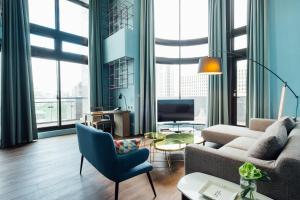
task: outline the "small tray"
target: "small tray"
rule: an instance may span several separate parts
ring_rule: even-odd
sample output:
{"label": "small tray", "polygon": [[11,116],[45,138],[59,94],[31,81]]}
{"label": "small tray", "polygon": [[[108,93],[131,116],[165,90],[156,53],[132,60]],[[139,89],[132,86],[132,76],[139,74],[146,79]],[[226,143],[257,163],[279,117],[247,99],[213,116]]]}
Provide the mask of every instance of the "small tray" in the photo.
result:
{"label": "small tray", "polygon": [[219,183],[210,181],[206,181],[208,182],[200,189],[199,193],[206,198],[212,200],[235,200],[236,197],[238,193],[237,191],[229,187]]}

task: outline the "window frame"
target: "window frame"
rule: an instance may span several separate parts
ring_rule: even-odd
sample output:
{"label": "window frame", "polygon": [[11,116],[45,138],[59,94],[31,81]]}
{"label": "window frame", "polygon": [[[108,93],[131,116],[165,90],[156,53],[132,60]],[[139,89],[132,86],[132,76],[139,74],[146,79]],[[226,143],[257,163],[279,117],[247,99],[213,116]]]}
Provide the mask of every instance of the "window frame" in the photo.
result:
{"label": "window frame", "polygon": [[236,67],[237,61],[242,60],[247,60],[248,46],[246,48],[242,49],[234,50],[234,38],[239,36],[246,35],[247,35],[247,24],[244,26],[236,28],[234,28],[234,1],[236,0],[227,0],[227,9],[229,12],[228,11],[227,16],[228,32],[229,32],[227,40],[227,44],[229,44],[227,48],[228,49],[227,51],[232,53],[227,54],[228,66],[228,73],[229,77],[228,81],[229,89],[228,102],[230,102],[229,105],[229,120],[230,124],[238,126],[242,126],[241,125],[237,125],[237,99],[234,95],[236,92],[237,77],[236,76]]}
{"label": "window frame", "polygon": [[[63,52],[62,47],[62,42],[64,41],[88,47],[88,38],[87,38],[73,34],[60,31],[60,25],[59,0],[55,0],[55,29],[54,29],[36,24],[30,22],[30,33],[41,36],[52,38],[54,41],[54,50],[50,50],[45,48],[32,46],[31,48],[33,57],[55,59],[59,61],[67,61],[79,63],[84,64],[88,64],[88,56],[78,54]],[[85,3],[78,0],[67,0],[69,1],[83,7],[88,9],[89,5]]]}
{"label": "window frame", "polygon": [[199,45],[208,44],[208,37],[197,38],[193,39],[182,40],[181,37],[181,22],[182,24],[181,15],[181,5],[182,7],[181,1],[183,0],[178,0],[179,8],[178,6],[179,12],[179,24],[178,30],[179,32],[179,39],[177,40],[168,39],[156,38],[155,36],[155,45],[171,46],[175,46],[179,48],[179,57],[177,58],[172,58],[162,57],[156,56],[156,63],[163,64],[178,64],[180,68],[181,63],[182,64],[195,64],[199,62],[200,57],[190,58],[182,58],[181,55],[181,47],[184,46],[194,46]]}
{"label": "window frame", "polygon": [[[155,45],[170,46],[175,46],[179,48],[179,56],[178,58],[174,58],[162,57],[156,56],[156,63],[159,64],[163,64],[178,65],[181,67],[180,65],[189,64],[196,64],[200,61],[198,60],[202,57],[196,57],[182,58],[181,55],[181,47],[186,46],[194,46],[199,45],[208,44],[208,37],[198,38],[185,40],[181,40],[180,30],[181,28],[181,0],[179,0],[179,40],[164,39],[160,38],[155,38]],[[179,95],[179,98],[181,98],[181,95]]]}
{"label": "window frame", "polygon": [[[171,46],[175,46],[179,48],[180,48],[183,46],[194,46],[199,45],[208,44],[208,37],[204,37],[204,38],[193,39],[187,40],[172,40],[157,38],[155,38],[155,45]],[[202,57],[198,57],[182,58],[183,57],[176,58],[158,57],[157,55],[156,59],[156,63],[161,64],[179,64],[177,65],[186,64],[196,64],[200,61],[198,60]]]}
{"label": "window frame", "polygon": [[[51,38],[54,40],[54,50],[49,49],[41,47],[31,46],[31,51],[32,57],[36,57],[38,58],[55,60],[57,64],[57,84],[58,92],[57,90],[58,110],[58,126],[51,126],[38,128],[39,131],[46,131],[62,129],[75,127],[75,124],[63,125],[62,120],[62,107],[61,84],[61,77],[60,73],[61,69],[61,61],[71,62],[86,65],[88,65],[88,56],[86,55],[77,54],[68,52],[64,52],[62,48],[62,43],[63,41],[71,43],[88,47],[88,38],[77,35],[70,33],[64,32],[60,30],[60,23],[59,2],[60,0],[54,0],[55,10],[54,17],[55,15],[55,29],[44,26],[32,23],[30,23],[30,33],[40,36]],[[89,9],[89,5],[79,0],[67,0],[69,1],[83,7],[84,8]]]}
{"label": "window frame", "polygon": [[[179,39],[177,40],[169,39],[165,39],[157,37],[155,37],[155,45],[159,45],[171,47],[178,47],[179,51],[178,58],[173,58],[156,56],[156,64],[178,65],[179,69],[179,91],[178,98],[171,98],[174,99],[182,99],[186,98],[182,95],[182,68],[184,65],[197,64],[199,63],[199,59],[204,56],[194,57],[182,57],[181,47],[188,47],[208,44],[208,36],[199,38],[189,39],[181,39],[181,22],[182,24],[181,15],[181,1],[183,1],[184,0],[179,0],[179,28],[178,26],[179,34]],[[209,51],[208,49],[207,55],[209,55]]]}
{"label": "window frame", "polygon": [[[243,35],[247,35],[247,23],[245,26],[234,28],[234,0],[226,0],[227,8],[226,21],[228,25],[227,28],[227,52],[232,52],[227,54],[228,70],[228,77],[229,75],[228,82],[229,86],[228,91],[230,95],[228,96],[229,108],[229,115],[231,124],[236,124],[236,99],[232,96],[236,88],[236,62],[239,60],[247,60],[247,51],[248,47],[243,49],[234,50],[234,38]],[[155,45],[176,46],[180,48],[183,46],[191,46],[195,45],[208,44],[208,37],[203,37],[205,38],[201,38],[186,40],[172,40],[159,38],[155,38]],[[188,58],[172,58],[162,57],[156,56],[156,64],[182,65],[187,64],[195,64],[199,62],[200,57]],[[181,94],[179,94],[179,98],[181,98]]]}

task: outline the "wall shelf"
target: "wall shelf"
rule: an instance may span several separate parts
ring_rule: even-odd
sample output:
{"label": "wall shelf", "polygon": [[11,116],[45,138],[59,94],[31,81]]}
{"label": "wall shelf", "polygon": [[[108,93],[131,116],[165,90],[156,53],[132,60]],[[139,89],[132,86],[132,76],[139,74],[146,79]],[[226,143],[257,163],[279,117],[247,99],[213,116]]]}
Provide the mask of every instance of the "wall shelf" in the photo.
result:
{"label": "wall shelf", "polygon": [[123,57],[106,64],[106,66],[108,69],[108,84],[109,102],[109,106],[115,106],[115,103],[118,98],[119,92],[118,94],[118,90],[125,89],[127,89],[130,85],[134,85],[133,79],[134,75],[133,70],[132,73],[129,69],[130,65],[132,65],[134,61],[134,59],[129,57]]}
{"label": "wall shelf", "polygon": [[115,0],[112,2],[107,4],[106,12],[105,17],[105,38],[106,38],[112,35],[121,29],[125,28],[128,29],[133,30],[133,21],[134,13],[133,15],[134,4],[127,0]]}

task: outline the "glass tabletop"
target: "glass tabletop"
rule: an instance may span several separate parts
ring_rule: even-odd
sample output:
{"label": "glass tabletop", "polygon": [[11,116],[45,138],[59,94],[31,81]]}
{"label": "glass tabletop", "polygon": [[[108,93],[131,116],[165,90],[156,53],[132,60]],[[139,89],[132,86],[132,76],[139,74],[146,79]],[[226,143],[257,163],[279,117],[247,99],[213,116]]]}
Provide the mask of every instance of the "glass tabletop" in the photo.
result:
{"label": "glass tabletop", "polygon": [[166,136],[167,135],[160,132],[149,132],[144,134],[145,138],[150,139],[152,139],[156,141],[163,140],[164,140]]}
{"label": "glass tabletop", "polygon": [[193,133],[172,133],[166,134],[158,132],[151,132],[153,133],[149,133],[145,134],[145,137],[152,137],[153,141],[154,148],[158,150],[165,151],[176,151],[184,149],[188,144],[199,144],[204,142],[203,138],[199,135],[201,134]]}

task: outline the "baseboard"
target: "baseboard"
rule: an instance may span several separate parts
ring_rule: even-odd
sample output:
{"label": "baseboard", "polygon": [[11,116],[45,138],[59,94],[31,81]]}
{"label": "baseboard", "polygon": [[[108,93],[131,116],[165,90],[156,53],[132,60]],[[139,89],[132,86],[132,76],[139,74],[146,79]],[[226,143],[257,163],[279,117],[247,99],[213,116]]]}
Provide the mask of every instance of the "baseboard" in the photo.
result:
{"label": "baseboard", "polygon": [[61,136],[66,135],[75,134],[76,132],[75,128],[70,128],[68,129],[64,129],[51,131],[39,132],[38,135],[38,139],[40,139],[52,137]]}

